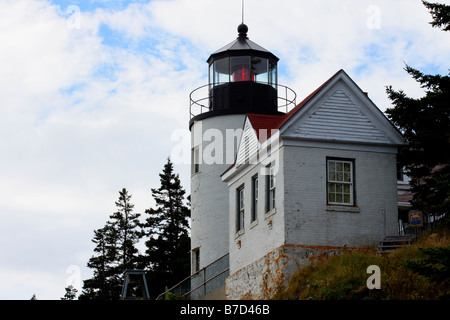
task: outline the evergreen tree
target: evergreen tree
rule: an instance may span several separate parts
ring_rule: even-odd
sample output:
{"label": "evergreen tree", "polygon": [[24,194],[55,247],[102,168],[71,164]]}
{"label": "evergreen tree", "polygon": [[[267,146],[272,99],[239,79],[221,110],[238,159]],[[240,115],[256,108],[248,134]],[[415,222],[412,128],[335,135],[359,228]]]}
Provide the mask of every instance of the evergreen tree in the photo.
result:
{"label": "evergreen tree", "polygon": [[145,225],[147,234],[149,238],[145,243],[147,248],[145,260],[146,266],[151,270],[148,274],[150,285],[150,295],[155,296],[163,292],[165,288],[174,285],[186,277],[190,275],[190,247],[189,222],[190,210],[185,202],[185,191],[182,187],[180,182],[179,175],[174,173],[173,165],[169,158],[160,176],[161,185],[159,188],[151,189],[156,205],[155,209],[151,208],[146,210],[148,217]]}
{"label": "evergreen tree", "polygon": [[106,300],[111,299],[119,294],[119,289],[120,283],[116,273],[117,241],[117,235],[114,229],[108,222],[103,228],[94,231],[94,239],[92,240],[96,245],[93,252],[97,253],[89,259],[87,266],[94,270],[93,278],[84,281],[83,290],[79,298],[80,300],[87,299],[95,299]]}
{"label": "evergreen tree", "polygon": [[[410,144],[401,150],[399,156],[399,163],[406,168],[406,172],[411,179],[411,189],[414,194],[412,202],[413,207],[421,210],[425,213],[431,213],[444,214],[449,212],[450,206],[450,79],[450,72],[448,76],[434,75],[427,75],[407,65],[405,69],[421,86],[425,92],[425,96],[419,99],[408,97],[402,90],[398,91],[393,90],[392,86],[387,86],[387,94],[395,107],[386,110],[387,117],[398,127]],[[423,1],[424,5],[430,10],[434,21],[430,23],[435,27],[443,27],[444,31],[450,30],[450,6],[430,3]]]}
{"label": "evergreen tree", "polygon": [[142,236],[141,229],[141,224],[138,219],[140,215],[133,213],[134,206],[131,202],[131,196],[125,188],[119,192],[119,200],[115,202],[118,210],[110,216],[110,219],[103,228],[94,231],[94,239],[92,240],[96,245],[94,252],[97,254],[89,258],[88,267],[94,270],[94,277],[84,281],[83,292],[78,299],[91,299],[112,300],[119,299],[122,288],[123,274],[126,269],[132,269],[136,267],[138,255],[138,251],[136,245]]}
{"label": "evergreen tree", "polygon": [[437,27],[442,28],[443,31],[450,31],[450,6],[444,4],[440,4],[436,3],[436,4],[425,1],[422,1],[424,5],[428,8],[432,16],[433,21],[430,23],[433,27]]}
{"label": "evergreen tree", "polygon": [[77,293],[77,289],[76,289],[71,285],[69,285],[69,286],[65,288],[66,292],[64,296],[64,297],[61,298],[61,300],[74,300],[76,297]]}
{"label": "evergreen tree", "polygon": [[136,266],[138,255],[138,250],[136,246],[142,236],[141,229],[141,224],[139,220],[140,214],[136,213],[133,213],[134,204],[131,203],[131,196],[125,188],[119,192],[119,201],[115,202],[118,209],[119,210],[110,216],[111,221],[111,225],[115,231],[116,229],[118,243],[117,248],[118,268],[123,272],[127,269],[132,269]]}

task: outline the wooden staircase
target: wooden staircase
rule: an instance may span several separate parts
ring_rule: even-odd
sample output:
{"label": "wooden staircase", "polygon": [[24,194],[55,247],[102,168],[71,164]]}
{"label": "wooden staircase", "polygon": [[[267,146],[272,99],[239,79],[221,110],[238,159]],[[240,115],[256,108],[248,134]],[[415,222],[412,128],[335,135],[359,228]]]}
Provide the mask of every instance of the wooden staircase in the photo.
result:
{"label": "wooden staircase", "polygon": [[381,254],[393,252],[398,249],[412,244],[415,238],[415,235],[411,234],[407,234],[409,235],[389,236],[385,237],[380,243],[378,250],[378,253],[382,253]]}

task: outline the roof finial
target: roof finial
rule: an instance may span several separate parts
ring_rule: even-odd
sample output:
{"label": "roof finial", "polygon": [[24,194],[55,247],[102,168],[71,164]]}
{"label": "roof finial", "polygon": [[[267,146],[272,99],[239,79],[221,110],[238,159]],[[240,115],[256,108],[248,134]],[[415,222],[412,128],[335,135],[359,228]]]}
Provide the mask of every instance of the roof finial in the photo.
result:
{"label": "roof finial", "polygon": [[244,24],[244,0],[242,0],[242,24]]}
{"label": "roof finial", "polygon": [[244,23],[244,0],[242,0],[242,22],[238,27],[239,38],[247,38],[248,27]]}

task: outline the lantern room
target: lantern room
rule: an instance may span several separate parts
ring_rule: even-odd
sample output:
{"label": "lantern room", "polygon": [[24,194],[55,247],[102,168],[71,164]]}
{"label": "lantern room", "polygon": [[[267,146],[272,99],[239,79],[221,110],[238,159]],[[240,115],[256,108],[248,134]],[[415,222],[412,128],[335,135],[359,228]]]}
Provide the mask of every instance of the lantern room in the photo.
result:
{"label": "lantern room", "polygon": [[[277,64],[279,59],[272,53],[250,40],[247,35],[248,29],[247,25],[241,24],[237,28],[238,34],[237,39],[212,54],[207,61],[209,68],[209,78],[208,85],[194,90],[191,94],[191,122],[213,116],[225,114],[244,114],[248,113],[267,114],[284,114],[279,111],[279,99],[278,93]],[[197,99],[192,96],[202,89],[208,89],[208,97]],[[288,88],[280,86],[289,91],[294,98],[288,101],[287,95],[284,99],[286,105],[295,103],[295,93]],[[198,112],[192,111],[193,107],[199,107]]]}

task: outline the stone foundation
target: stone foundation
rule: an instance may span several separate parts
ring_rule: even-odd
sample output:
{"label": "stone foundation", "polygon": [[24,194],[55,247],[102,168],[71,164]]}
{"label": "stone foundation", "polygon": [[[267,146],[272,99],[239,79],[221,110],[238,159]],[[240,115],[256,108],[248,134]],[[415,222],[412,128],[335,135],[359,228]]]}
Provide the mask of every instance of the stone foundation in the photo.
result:
{"label": "stone foundation", "polygon": [[230,275],[226,280],[226,300],[266,300],[271,298],[281,286],[287,286],[291,276],[299,267],[306,266],[316,261],[330,256],[339,254],[345,248],[337,247],[321,247],[311,246],[283,245],[269,253],[260,259]]}

